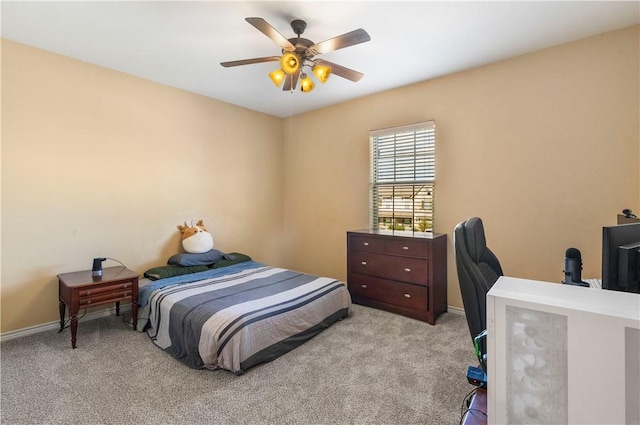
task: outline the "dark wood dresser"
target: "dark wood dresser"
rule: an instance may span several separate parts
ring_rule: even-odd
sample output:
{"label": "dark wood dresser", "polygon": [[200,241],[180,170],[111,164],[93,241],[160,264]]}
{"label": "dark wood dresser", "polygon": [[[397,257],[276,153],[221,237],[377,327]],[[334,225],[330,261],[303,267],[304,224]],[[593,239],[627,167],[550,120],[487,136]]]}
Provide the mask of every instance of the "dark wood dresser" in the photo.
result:
{"label": "dark wood dresser", "polygon": [[359,304],[377,308],[400,314],[435,324],[436,318],[447,309],[447,235],[442,234],[382,231],[365,229],[347,232],[348,270],[347,283],[353,302]]}

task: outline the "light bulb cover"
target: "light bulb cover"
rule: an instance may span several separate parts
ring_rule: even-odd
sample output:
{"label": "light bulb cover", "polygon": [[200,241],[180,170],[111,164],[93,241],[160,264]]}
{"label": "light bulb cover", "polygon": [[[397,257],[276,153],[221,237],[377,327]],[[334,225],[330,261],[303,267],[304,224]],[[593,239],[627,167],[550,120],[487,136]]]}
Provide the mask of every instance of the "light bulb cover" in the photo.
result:
{"label": "light bulb cover", "polygon": [[278,87],[281,85],[284,80],[286,75],[284,71],[282,69],[278,69],[269,73],[268,75],[275,85]]}
{"label": "light bulb cover", "polygon": [[280,62],[282,71],[288,74],[293,74],[298,70],[300,66],[300,62],[298,56],[293,53],[289,52],[284,54],[281,58]]}
{"label": "light bulb cover", "polygon": [[300,88],[302,92],[309,92],[313,90],[315,86],[313,82],[310,77],[303,73],[301,76],[300,84]]}
{"label": "light bulb cover", "polygon": [[321,83],[325,83],[328,79],[331,74],[331,68],[327,66],[317,64],[313,66],[313,72]]}

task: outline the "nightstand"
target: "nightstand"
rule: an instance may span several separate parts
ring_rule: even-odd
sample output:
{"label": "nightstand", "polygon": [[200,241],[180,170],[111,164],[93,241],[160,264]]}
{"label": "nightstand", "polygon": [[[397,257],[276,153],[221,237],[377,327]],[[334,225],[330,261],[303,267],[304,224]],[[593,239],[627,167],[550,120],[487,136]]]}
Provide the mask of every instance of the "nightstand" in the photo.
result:
{"label": "nightstand", "polygon": [[76,339],[79,309],[114,303],[116,304],[116,315],[119,315],[120,301],[131,301],[133,329],[137,330],[138,273],[121,266],[104,268],[102,276],[93,276],[90,270],[61,274],[57,276],[59,280],[59,302],[61,331],[64,327],[65,306],[69,308],[72,348],[76,349]]}

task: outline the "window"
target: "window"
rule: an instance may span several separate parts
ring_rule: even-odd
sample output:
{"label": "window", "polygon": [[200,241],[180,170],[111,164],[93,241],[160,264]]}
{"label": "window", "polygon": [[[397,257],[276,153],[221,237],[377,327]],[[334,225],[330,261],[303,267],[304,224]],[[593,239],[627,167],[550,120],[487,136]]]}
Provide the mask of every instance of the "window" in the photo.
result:
{"label": "window", "polygon": [[433,231],[435,176],[435,121],[430,121],[416,124],[379,130],[370,131],[371,155],[371,196],[370,227],[374,229],[418,231]]}

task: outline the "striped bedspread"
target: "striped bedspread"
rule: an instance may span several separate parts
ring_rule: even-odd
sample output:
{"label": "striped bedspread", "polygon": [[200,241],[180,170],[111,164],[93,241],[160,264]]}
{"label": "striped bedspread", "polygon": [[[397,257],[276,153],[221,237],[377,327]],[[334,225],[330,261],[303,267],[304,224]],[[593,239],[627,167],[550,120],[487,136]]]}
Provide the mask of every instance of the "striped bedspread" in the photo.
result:
{"label": "striped bedspread", "polygon": [[206,272],[194,274],[177,280],[157,281],[140,289],[139,299],[144,310],[148,308],[149,324],[147,332],[155,344],[189,366],[195,368],[222,368],[240,374],[256,364],[272,360],[303,343],[349,313],[351,301],[346,284],[336,280],[268,266],[252,261],[214,270],[209,276]]}

